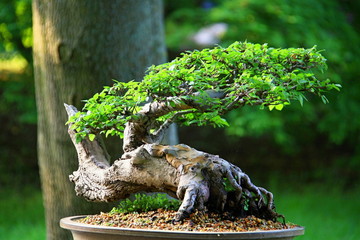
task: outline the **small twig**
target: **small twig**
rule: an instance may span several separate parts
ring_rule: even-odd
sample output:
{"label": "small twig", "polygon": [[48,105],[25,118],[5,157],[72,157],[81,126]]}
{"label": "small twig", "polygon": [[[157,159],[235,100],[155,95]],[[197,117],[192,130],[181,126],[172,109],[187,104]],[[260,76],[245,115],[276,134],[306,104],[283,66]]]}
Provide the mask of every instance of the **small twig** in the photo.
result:
{"label": "small twig", "polygon": [[240,101],[243,96],[244,95],[238,95],[234,100],[234,101],[228,104],[225,109],[228,111],[230,111],[234,105],[238,102]]}
{"label": "small twig", "polygon": [[153,141],[158,142],[156,141],[161,141],[162,138],[166,129],[172,124],[179,115],[182,115],[196,112],[197,110],[192,109],[190,110],[180,111],[175,113],[172,117],[168,118],[159,128],[159,129],[152,134],[151,133]]}

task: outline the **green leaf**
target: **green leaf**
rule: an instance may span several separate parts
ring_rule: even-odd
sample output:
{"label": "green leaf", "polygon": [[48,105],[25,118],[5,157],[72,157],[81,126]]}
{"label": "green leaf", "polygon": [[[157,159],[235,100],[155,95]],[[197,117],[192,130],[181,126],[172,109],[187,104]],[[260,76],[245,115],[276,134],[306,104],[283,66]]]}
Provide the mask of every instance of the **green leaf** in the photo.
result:
{"label": "green leaf", "polygon": [[277,104],[279,105],[275,105],[275,109],[281,111],[283,109],[284,105],[282,104]]}
{"label": "green leaf", "polygon": [[321,95],[321,98],[324,104],[330,103],[329,102],[329,101],[325,95]]}
{"label": "green leaf", "polygon": [[106,137],[108,137],[108,135],[113,135],[114,130],[107,130],[105,134]]}
{"label": "green leaf", "polygon": [[95,139],[96,135],[94,134],[89,134],[88,136],[90,141],[93,141]]}
{"label": "green leaf", "polygon": [[284,105],[285,104],[272,104],[274,105],[269,105],[268,107],[271,112],[275,107],[276,110],[281,111],[283,109]]}
{"label": "green leaf", "polygon": [[298,98],[299,101],[301,106],[303,106],[303,103],[304,99],[302,95],[299,95]]}

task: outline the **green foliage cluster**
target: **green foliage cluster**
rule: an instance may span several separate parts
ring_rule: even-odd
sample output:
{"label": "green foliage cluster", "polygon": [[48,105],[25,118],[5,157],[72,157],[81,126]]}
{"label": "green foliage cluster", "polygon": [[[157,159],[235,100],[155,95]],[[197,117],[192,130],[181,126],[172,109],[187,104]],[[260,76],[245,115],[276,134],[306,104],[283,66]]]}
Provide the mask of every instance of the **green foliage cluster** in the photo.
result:
{"label": "green foliage cluster", "polygon": [[124,200],[119,203],[118,207],[114,207],[111,211],[112,214],[118,213],[131,213],[138,212],[136,213],[152,211],[158,209],[173,210],[177,210],[180,206],[181,202],[178,200],[169,198],[166,194],[162,194],[158,193],[154,195],[149,195],[137,193],[134,200],[131,200],[128,198]]}
{"label": "green foliage cluster", "polygon": [[[322,81],[317,79],[313,71],[313,67],[321,71],[326,70],[326,60],[314,47],[310,49],[281,49],[271,48],[266,44],[257,44],[236,42],[225,48],[219,47],[197,51],[189,52],[171,62],[151,68],[149,74],[144,78],[151,98],[165,100],[160,97],[181,96],[192,97],[205,105],[209,111],[226,111],[229,104],[235,101],[236,97],[241,97],[246,104],[267,106],[271,109],[275,106],[280,105],[293,99],[303,102],[304,96],[302,92],[309,91],[322,96],[324,101],[328,101],[320,94],[326,90],[340,87],[336,84],[330,84],[330,80]],[[225,93],[227,102],[220,101],[216,98],[211,98],[206,90],[212,90]]]}
{"label": "green foliage cluster", "polygon": [[[326,69],[326,60],[315,47],[308,49],[296,48],[283,49],[271,48],[266,44],[261,45],[244,42],[235,42],[226,48],[218,47],[197,51],[188,52],[168,63],[150,67],[147,74],[142,82],[117,82],[111,87],[107,87],[101,92],[96,94],[86,102],[82,112],[79,112],[69,120],[76,131],[78,141],[89,135],[90,140],[95,139],[95,134],[116,135],[122,137],[125,123],[137,118],[139,112],[147,99],[165,103],[174,109],[161,116],[156,116],[159,123],[163,123],[169,119],[173,118],[175,114],[179,115],[177,120],[184,125],[197,125],[228,126],[227,122],[221,116],[231,110],[247,105],[258,105],[272,109],[280,110],[294,99],[303,103],[305,98],[304,93],[311,92],[321,97],[326,104],[327,100],[322,92],[334,89],[339,90],[340,85],[331,83],[330,80],[324,80],[316,78],[316,73]],[[188,106],[185,110],[180,106]]]}
{"label": "green foliage cluster", "polygon": [[84,112],[76,112],[78,113],[69,119],[68,123],[73,122],[72,128],[77,131],[76,139],[79,141],[89,134],[90,141],[94,139],[97,133],[103,134],[107,137],[116,135],[122,138],[126,122],[132,118],[130,117],[139,110],[139,106],[145,101],[142,91],[138,91],[140,83],[132,81],[126,83],[115,81],[115,84],[111,87],[105,86],[103,91],[96,93],[93,97],[86,101],[84,108]]}

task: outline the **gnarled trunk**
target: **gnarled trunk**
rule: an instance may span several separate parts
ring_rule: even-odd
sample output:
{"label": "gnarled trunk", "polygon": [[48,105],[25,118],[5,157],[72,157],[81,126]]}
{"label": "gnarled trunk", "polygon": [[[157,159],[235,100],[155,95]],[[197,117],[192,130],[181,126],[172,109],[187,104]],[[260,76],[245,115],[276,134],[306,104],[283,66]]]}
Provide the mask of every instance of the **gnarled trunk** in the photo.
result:
{"label": "gnarled trunk", "polygon": [[[131,145],[121,158],[110,165],[107,156],[106,150],[98,136],[92,141],[85,139],[77,143],[75,136],[76,132],[70,126],[68,131],[78,153],[79,169],[69,177],[75,184],[76,195],[82,196],[91,201],[112,201],[124,198],[135,192],[144,191],[159,191],[168,193],[179,198],[182,202],[175,220],[180,221],[196,209],[202,210],[206,208],[221,211],[227,210],[242,215],[254,215],[268,219],[275,219],[280,216],[274,210],[273,195],[265,189],[254,185],[249,178],[241,169],[218,156],[199,151],[183,144],[169,146],[152,143],[143,142],[137,145]],[[75,114],[77,110],[73,106],[65,105],[69,116]],[[127,125],[128,136],[133,136],[132,125]],[[226,191],[224,182],[228,181],[233,191]],[[124,144],[128,142],[135,143],[132,140],[124,139]]]}

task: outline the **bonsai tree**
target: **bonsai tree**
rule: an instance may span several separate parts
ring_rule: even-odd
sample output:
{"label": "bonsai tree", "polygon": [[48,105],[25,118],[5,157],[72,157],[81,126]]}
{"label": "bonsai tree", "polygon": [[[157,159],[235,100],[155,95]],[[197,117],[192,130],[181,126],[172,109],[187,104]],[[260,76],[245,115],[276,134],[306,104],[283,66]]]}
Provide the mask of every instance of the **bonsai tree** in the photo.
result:
{"label": "bonsai tree", "polygon": [[[69,133],[78,153],[79,169],[70,176],[70,180],[75,183],[76,194],[92,201],[113,201],[124,198],[139,191],[156,191],[165,192],[180,199],[182,203],[178,210],[175,221],[182,220],[195,210],[202,210],[229,211],[243,216],[250,215],[273,220],[281,216],[275,211],[273,195],[270,191],[254,185],[249,177],[240,168],[216,155],[200,151],[183,144],[169,146],[161,143],[166,129],[172,124],[224,127],[229,124],[223,117],[227,112],[248,105],[280,110],[294,100],[298,101],[302,104],[307,92],[317,95],[326,103],[328,99],[323,95],[324,91],[335,89],[339,90],[340,86],[327,80],[318,79],[316,75],[326,69],[326,60],[315,47],[308,49],[278,49],[258,44],[236,42],[226,48],[218,47],[185,53],[180,57],[168,63],[150,67],[142,82],[116,82],[87,100],[82,111],[77,111],[75,107],[65,104],[69,119]],[[123,156],[111,164],[100,135],[111,136],[116,135],[123,139]]]}

